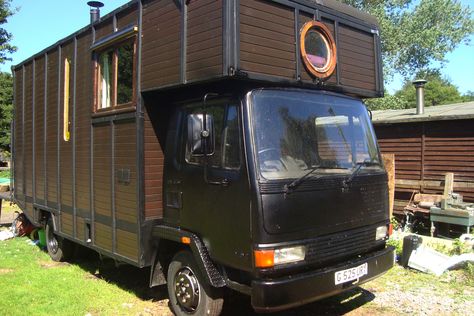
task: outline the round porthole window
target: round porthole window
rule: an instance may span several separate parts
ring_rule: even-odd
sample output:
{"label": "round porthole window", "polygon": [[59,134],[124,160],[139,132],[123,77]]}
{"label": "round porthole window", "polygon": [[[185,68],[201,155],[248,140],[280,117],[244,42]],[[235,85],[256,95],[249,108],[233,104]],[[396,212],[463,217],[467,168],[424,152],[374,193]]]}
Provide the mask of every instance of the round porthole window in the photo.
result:
{"label": "round porthole window", "polygon": [[334,71],[336,64],[336,46],[332,36],[328,28],[322,23],[315,21],[311,21],[304,24],[301,30],[300,37],[300,45],[301,55],[305,65],[309,72],[320,79],[328,78]]}

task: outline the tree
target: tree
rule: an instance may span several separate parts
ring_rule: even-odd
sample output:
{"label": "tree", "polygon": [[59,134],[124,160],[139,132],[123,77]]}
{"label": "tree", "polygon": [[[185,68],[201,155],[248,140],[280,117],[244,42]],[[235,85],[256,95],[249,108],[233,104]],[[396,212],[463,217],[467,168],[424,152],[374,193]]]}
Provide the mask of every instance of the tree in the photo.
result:
{"label": "tree", "polygon": [[458,0],[342,0],[344,2],[369,13],[377,17],[380,25],[381,32],[382,54],[384,69],[385,79],[389,81],[396,72],[406,77],[421,70],[434,69],[443,65],[445,55],[453,50],[462,42],[469,43],[469,37],[474,31],[474,21],[471,17],[472,11],[467,7],[463,7]]}
{"label": "tree", "polygon": [[[425,87],[424,92],[425,106],[430,106],[464,102],[464,98],[458,90],[458,88],[451,83],[447,78],[443,78],[439,71],[422,71],[417,74],[416,78],[423,78],[428,81]],[[412,82],[407,80],[404,84],[401,90],[395,93],[395,96],[406,101],[407,107],[410,108],[416,107],[416,92]]]}
{"label": "tree", "polygon": [[13,53],[18,49],[16,47],[11,45],[10,41],[13,35],[7,31],[1,26],[7,23],[8,18],[14,14],[14,11],[10,8],[11,0],[0,0],[0,65],[7,61],[12,59],[7,56]]}
{"label": "tree", "polygon": [[0,149],[4,151],[10,151],[10,125],[12,121],[13,111],[13,80],[11,74],[4,72],[0,72]]}

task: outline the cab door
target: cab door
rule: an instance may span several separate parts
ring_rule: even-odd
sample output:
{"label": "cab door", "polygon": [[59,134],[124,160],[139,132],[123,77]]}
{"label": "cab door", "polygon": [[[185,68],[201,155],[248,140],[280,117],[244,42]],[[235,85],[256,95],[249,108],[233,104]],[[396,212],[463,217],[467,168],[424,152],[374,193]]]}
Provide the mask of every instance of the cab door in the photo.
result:
{"label": "cab door", "polygon": [[[242,268],[243,265],[250,266],[250,206],[249,202],[250,194],[244,156],[242,130],[241,108],[240,103],[228,100],[223,100],[208,104],[205,108],[199,105],[184,107],[181,124],[181,145],[180,179],[182,207],[180,213],[180,224],[182,228],[196,233],[204,242],[213,259],[227,265]],[[212,128],[210,132],[214,144],[212,152],[205,156],[193,155],[190,142],[188,138],[188,120],[191,115],[205,113],[212,117]]]}

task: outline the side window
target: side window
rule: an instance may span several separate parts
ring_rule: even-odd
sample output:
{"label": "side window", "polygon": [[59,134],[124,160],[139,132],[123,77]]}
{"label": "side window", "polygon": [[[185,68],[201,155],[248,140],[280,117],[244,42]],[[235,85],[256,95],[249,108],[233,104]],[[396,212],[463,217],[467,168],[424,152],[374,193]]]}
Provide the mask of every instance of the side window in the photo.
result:
{"label": "side window", "polygon": [[[209,158],[209,166],[216,168],[231,169],[236,169],[240,168],[240,134],[238,114],[238,109],[236,105],[223,105],[219,106],[208,106],[205,113],[213,115],[214,125],[214,137],[215,149],[213,154]],[[204,163],[204,157],[199,157],[191,156],[189,144],[186,144],[185,159],[187,163],[201,165]],[[188,114],[203,113],[204,109],[200,107],[190,109]],[[187,136],[187,131],[183,134]]]}
{"label": "side window", "polygon": [[70,125],[69,118],[70,96],[70,84],[71,62],[68,58],[64,58],[64,68],[63,97],[64,98],[63,103],[63,141],[69,141],[70,137]]}
{"label": "side window", "polygon": [[97,57],[96,72],[96,93],[95,110],[98,111],[106,109],[110,109],[121,106],[131,106],[133,102],[135,94],[134,76],[135,44],[134,40],[127,41],[108,48],[98,53]]}

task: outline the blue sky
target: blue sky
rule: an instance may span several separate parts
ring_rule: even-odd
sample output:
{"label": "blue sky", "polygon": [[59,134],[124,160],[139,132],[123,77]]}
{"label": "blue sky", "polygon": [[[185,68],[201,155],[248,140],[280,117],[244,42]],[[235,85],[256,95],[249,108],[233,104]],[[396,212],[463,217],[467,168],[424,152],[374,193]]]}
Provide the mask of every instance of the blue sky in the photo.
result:
{"label": "blue sky", "polygon": [[[18,12],[8,20],[5,28],[13,34],[12,44],[18,46],[18,51],[12,55],[13,61],[0,65],[1,71],[10,71],[10,67],[22,61],[35,53],[40,51],[88,24],[89,20],[89,8],[86,4],[87,0],[13,0],[12,7],[19,8]],[[469,90],[474,91],[474,36],[471,36],[471,46],[462,45],[445,57],[449,61],[442,70],[443,74],[449,78],[459,89],[463,94]],[[129,1],[127,0],[102,0],[106,4],[101,10],[102,16]],[[390,92],[400,88],[402,83],[402,77],[396,76],[392,82],[387,86]],[[469,5],[474,11],[474,0],[460,0],[465,5]]]}

